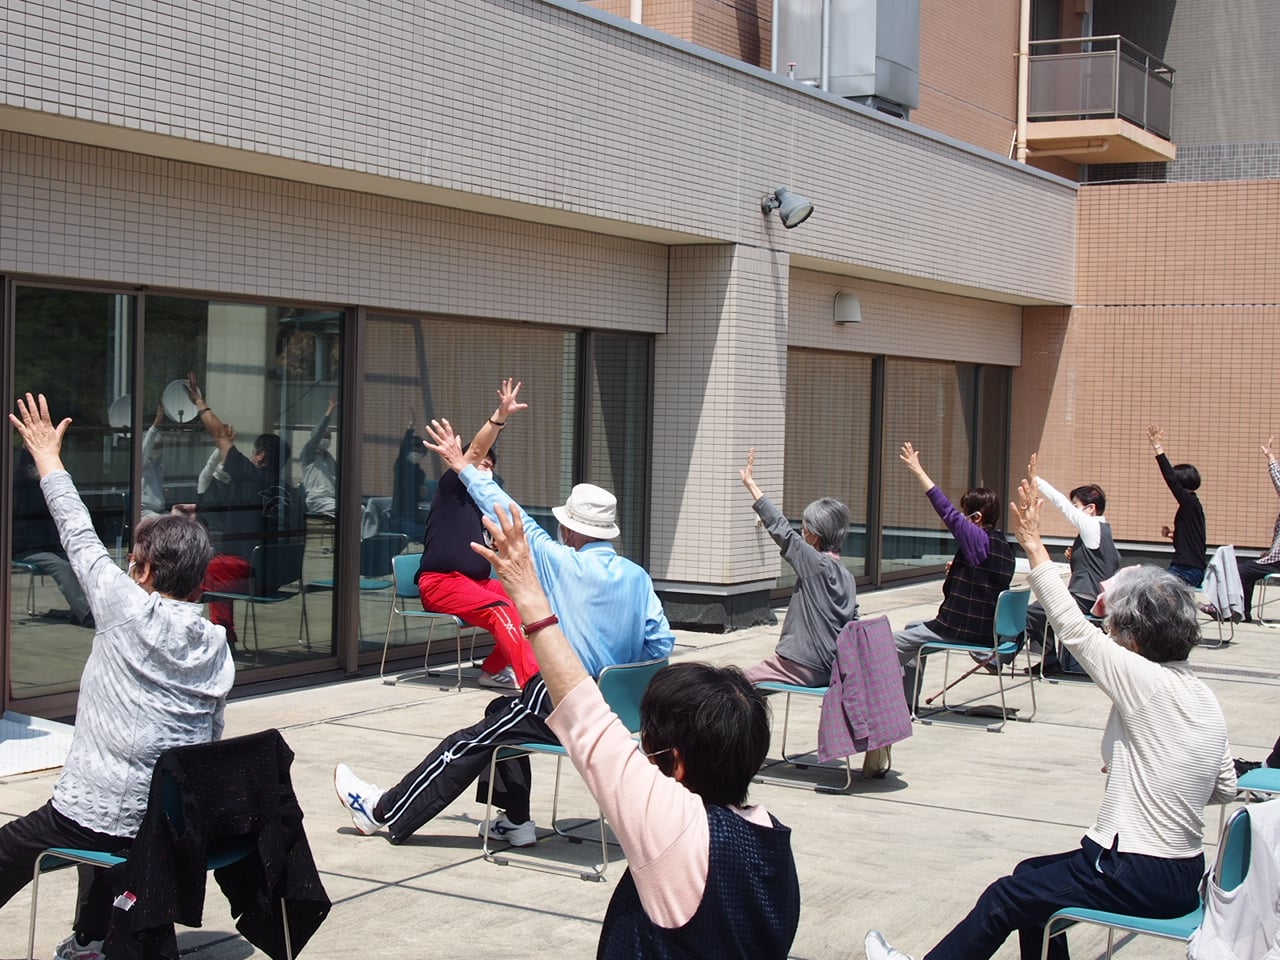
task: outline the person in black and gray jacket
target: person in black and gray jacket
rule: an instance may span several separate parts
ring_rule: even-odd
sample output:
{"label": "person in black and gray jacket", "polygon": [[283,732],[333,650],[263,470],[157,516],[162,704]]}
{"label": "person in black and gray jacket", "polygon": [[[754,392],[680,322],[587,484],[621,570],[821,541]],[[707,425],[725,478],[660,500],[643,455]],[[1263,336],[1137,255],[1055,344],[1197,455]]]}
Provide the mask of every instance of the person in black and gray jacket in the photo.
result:
{"label": "person in black and gray jacket", "polygon": [[742,670],[752,684],[771,679],[803,686],[825,686],[829,683],[838,634],[849,621],[859,618],[854,578],[840,557],[849,522],[848,508],[840,501],[826,497],[811,503],[804,509],[801,533],[796,533],[778,507],[765,497],[753,477],[756,448],[750,448],[746,466],[739,472],[742,482],[753,498],[753,507],[784,558],[795,570],[797,580],[774,655]]}

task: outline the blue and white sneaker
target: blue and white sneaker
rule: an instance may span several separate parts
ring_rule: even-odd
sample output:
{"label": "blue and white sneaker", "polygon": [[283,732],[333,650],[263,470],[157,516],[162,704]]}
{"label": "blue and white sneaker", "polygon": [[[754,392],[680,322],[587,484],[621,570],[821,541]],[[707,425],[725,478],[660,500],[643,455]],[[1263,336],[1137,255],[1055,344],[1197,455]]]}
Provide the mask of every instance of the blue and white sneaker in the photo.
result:
{"label": "blue and white sneaker", "polygon": [[504,814],[491,823],[482,820],[477,834],[482,837],[487,833],[490,840],[507,842],[514,847],[530,847],[535,845],[538,841],[535,822],[531,820],[518,824],[510,821]]}
{"label": "blue and white sneaker", "polygon": [[350,815],[354,826],[359,833],[366,836],[374,834],[386,825],[375,818],[374,810],[383,793],[378,787],[360,780],[346,764],[338,764],[334,770],[334,785],[338,798]]}

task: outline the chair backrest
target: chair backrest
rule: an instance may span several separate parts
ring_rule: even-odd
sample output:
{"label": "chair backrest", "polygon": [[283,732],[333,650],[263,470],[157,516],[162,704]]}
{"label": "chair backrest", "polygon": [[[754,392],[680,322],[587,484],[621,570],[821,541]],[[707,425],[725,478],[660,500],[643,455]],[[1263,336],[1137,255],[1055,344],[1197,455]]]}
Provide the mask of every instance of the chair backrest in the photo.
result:
{"label": "chair backrest", "polygon": [[381,533],[364,539],[361,543],[361,552],[360,575],[364,577],[387,577],[393,573],[393,558],[402,552],[407,545],[408,537],[404,534],[393,534]]}
{"label": "chair backrest", "polygon": [[1026,587],[1007,589],[1001,592],[997,599],[994,620],[994,635],[997,642],[1004,638],[1014,638],[1025,632],[1027,623],[1027,615],[1030,598],[1030,589]]}
{"label": "chair backrest", "polygon": [[1223,829],[1223,833],[1219,840],[1219,848],[1214,873],[1214,878],[1221,889],[1229,892],[1239,886],[1247,875],[1251,858],[1251,825],[1248,808],[1243,807],[1234,812]]}
{"label": "chair backrest", "polygon": [[668,665],[669,659],[662,659],[604,667],[599,676],[598,683],[602,697],[631,733],[638,733],[640,729],[640,703],[649,684],[655,674]]}
{"label": "chair backrest", "polygon": [[278,591],[281,586],[301,580],[305,550],[305,542],[268,542],[255,547],[251,556],[251,566],[254,576],[254,593],[259,596],[268,596]]}
{"label": "chair backrest", "polygon": [[420,596],[416,580],[417,571],[421,562],[421,554],[399,554],[392,558],[396,596],[402,598],[414,598]]}

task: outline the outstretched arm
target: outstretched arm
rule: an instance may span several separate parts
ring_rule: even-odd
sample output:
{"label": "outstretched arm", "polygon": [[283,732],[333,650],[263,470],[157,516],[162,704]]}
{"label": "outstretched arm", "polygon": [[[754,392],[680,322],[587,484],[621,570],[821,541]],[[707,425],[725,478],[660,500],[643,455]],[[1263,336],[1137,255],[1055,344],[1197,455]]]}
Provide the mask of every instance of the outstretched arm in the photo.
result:
{"label": "outstretched arm", "polygon": [[1152,423],[1148,429],[1148,437],[1156,457],[1157,464],[1168,487],[1180,506],[1188,505],[1195,500],[1194,495],[1183,487],[1177,478],[1162,445],[1163,431],[1159,425]]}
{"label": "outstretched arm", "polygon": [[469,464],[478,464],[490,450],[511,414],[527,409],[528,404],[519,401],[518,396],[523,382],[515,382],[513,378],[506,378],[498,390],[499,402],[494,412],[476,434],[465,452],[465,456]]}
{"label": "outstretched arm", "polygon": [[231,439],[233,435],[220,420],[205,400],[198,385],[195,372],[190,372],[185,384],[189,396],[195,404],[198,412],[198,418],[217,446],[224,461],[233,444]]}
{"label": "outstretched arm", "polygon": [[[1097,549],[1101,543],[1101,521],[1096,515],[1090,514],[1078,507],[1067,497],[1051,485],[1047,480],[1040,476],[1038,480],[1039,493],[1062,513],[1077,530],[1085,547],[1089,549]],[[1037,454],[1033,453],[1030,458],[1029,471],[1034,475],[1036,470]]]}
{"label": "outstretched arm", "polygon": [[336,395],[330,393],[325,413],[314,429],[308,441],[303,447],[301,455],[301,460],[304,466],[313,463],[319,450],[319,444],[323,437],[324,433],[329,427],[332,415],[338,405]]}
{"label": "outstretched arm", "polygon": [[1275,438],[1273,436],[1268,439],[1267,443],[1260,447],[1263,454],[1267,457],[1269,474],[1277,494],[1280,495],[1280,466],[1274,454],[1275,446]]}
{"label": "outstretched arm", "polygon": [[977,566],[985,562],[990,552],[990,538],[984,529],[966,518],[934,483],[924,470],[920,462],[919,454],[908,441],[901,447],[900,458],[920,483],[934,509],[956,540],[961,553],[968,564]]}
{"label": "outstretched arm", "polygon": [[764,495],[756,483],[753,476],[756,448],[751,447],[748,454],[746,466],[739,471],[740,479],[754,501],[759,501]]}
{"label": "outstretched arm", "polygon": [[928,491],[935,485],[921,465],[919,454],[909,441],[902,445],[899,457],[920,483],[923,490]]}

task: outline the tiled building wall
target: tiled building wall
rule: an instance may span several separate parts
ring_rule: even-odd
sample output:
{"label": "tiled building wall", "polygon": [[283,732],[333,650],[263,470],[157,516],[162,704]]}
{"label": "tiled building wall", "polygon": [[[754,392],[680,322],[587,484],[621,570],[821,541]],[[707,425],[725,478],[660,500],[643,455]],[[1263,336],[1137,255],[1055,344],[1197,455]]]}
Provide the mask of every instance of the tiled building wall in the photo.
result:
{"label": "tiled building wall", "polygon": [[[1022,310],[1016,306],[797,269],[791,274],[788,342],[792,346],[1008,366],[1017,366],[1021,362]],[[839,325],[833,321],[834,298],[840,292],[856,294],[861,304],[862,322]]]}
{"label": "tiled building wall", "polygon": [[1016,123],[1018,24],[1018,7],[1016,3],[986,4],[980,14],[971,3],[927,2],[921,3],[920,106],[910,114],[913,122],[1009,157]]}
{"label": "tiled building wall", "polygon": [[[1145,429],[1152,420],[1164,425],[1170,459],[1194,463],[1201,470],[1210,544],[1233,543],[1240,549],[1268,546],[1278,505],[1258,445],[1280,429],[1270,402],[1280,338],[1280,180],[1261,183],[1165,184],[1085,187],[1081,192],[1080,286],[1077,305],[1071,309],[1027,309],[1022,364],[1015,376],[1013,470],[1019,476],[1029,452],[1039,448],[1044,474],[1062,489],[1084,482],[1099,482],[1109,494],[1108,515],[1120,540],[1159,541],[1160,525],[1171,522],[1175,506],[1152,460]],[[1049,518],[1053,533],[1068,534],[1058,517]]]}
{"label": "tiled building wall", "polygon": [[756,445],[762,465],[755,478],[766,494],[781,502],[786,421],[787,256],[749,246],[674,247],[671,259],[671,311],[668,335],[657,339],[652,483],[654,522],[651,528],[651,572],[655,579],[691,583],[728,584],[774,579],[779,565],[776,547],[759,526],[737,473],[749,447]]}
{"label": "tiled building wall", "polygon": [[[523,219],[586,220],[603,233],[673,232],[684,237],[749,243],[941,285],[1060,303],[1070,298],[1074,203],[1073,186],[950,144],[815,91],[801,90],[764,71],[644,34],[571,0],[521,0],[496,7],[455,0],[425,6],[329,1],[290,9],[244,2],[215,6],[130,0],[68,18],[60,2],[40,0],[0,23],[0,53],[6,61],[0,127],[41,128],[63,139],[100,137],[155,153],[208,147],[210,163],[255,170],[272,163],[297,180],[348,175],[364,190],[392,192],[454,206],[499,208]],[[802,230],[785,231],[759,211],[759,196],[782,183],[810,196],[820,211]]]}
{"label": "tiled building wall", "polygon": [[1178,154],[1176,161],[1165,163],[1096,165],[1087,168],[1089,182],[1108,182],[1128,180],[1145,181],[1201,181],[1263,179],[1280,179],[1280,141],[1177,146]]}
{"label": "tiled building wall", "polygon": [[661,332],[666,324],[666,248],[658,245],[165,160],[0,132],[0,269],[22,273],[297,300],[506,319],[548,324]]}

